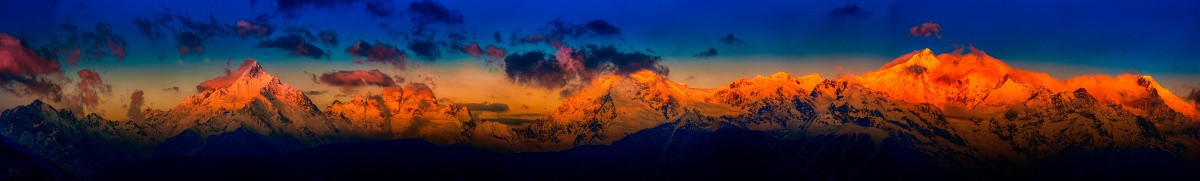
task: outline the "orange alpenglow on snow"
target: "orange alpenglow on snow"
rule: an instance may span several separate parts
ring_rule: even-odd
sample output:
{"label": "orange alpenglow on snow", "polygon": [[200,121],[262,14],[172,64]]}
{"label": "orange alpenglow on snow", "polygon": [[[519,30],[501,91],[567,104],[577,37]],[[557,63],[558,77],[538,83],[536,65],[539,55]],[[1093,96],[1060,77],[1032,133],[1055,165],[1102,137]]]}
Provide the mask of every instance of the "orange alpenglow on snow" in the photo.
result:
{"label": "orange alpenglow on snow", "polygon": [[1054,93],[1083,89],[1098,100],[1108,103],[1117,104],[1135,113],[1146,114],[1150,106],[1161,103],[1175,111],[1196,119],[1200,117],[1194,105],[1186,102],[1157,83],[1149,76],[1125,74],[1119,76],[1099,75],[1082,76],[1062,81],[1054,78],[1045,73],[1028,71],[1014,68],[980,50],[970,47],[971,52],[965,54],[960,51],[935,55],[928,49],[919,50],[902,56],[876,70],[850,79],[868,88],[885,93],[892,98],[914,103],[929,103],[944,109],[951,107],[973,109],[989,106],[1004,106],[1019,103],[1040,91],[1048,91]]}

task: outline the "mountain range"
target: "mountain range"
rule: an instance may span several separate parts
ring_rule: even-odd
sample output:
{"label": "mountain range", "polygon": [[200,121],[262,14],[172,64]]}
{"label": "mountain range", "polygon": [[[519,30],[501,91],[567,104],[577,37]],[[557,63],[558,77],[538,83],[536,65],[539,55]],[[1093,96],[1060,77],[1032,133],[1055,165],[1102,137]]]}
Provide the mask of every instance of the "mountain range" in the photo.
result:
{"label": "mountain range", "polygon": [[[452,169],[485,170],[451,178],[484,178],[489,174],[511,179],[527,178],[560,179],[583,173],[601,178],[708,178],[712,176],[749,175],[760,178],[835,179],[885,179],[1000,178],[1050,174],[1087,175],[1073,167],[1087,165],[1096,170],[1134,170],[1159,174],[1137,178],[1173,178],[1200,167],[1200,110],[1195,102],[1184,101],[1146,75],[1084,76],[1060,81],[1047,74],[1017,69],[972,48],[969,53],[957,52],[935,55],[928,49],[913,51],[874,71],[859,76],[828,79],[816,74],[797,77],[783,72],[738,80],[719,88],[693,88],[651,71],[600,76],[571,96],[547,117],[516,126],[477,118],[467,106],[439,102],[430,87],[419,82],[388,87],[378,95],[357,95],[347,101],[337,101],[324,109],[317,108],[305,94],[266,72],[254,59],[246,59],[237,70],[201,83],[196,94],[168,110],[144,110],[142,120],[108,120],[94,114],[81,117],[38,101],[2,112],[0,133],[5,139],[4,153],[21,159],[6,159],[10,176],[30,175],[12,170],[36,170],[60,177],[169,179],[173,176],[224,173],[206,176],[216,178],[245,178],[233,176],[276,175],[262,178],[370,178],[374,176],[435,176],[460,173]],[[1108,175],[1138,176],[1114,172]]]}

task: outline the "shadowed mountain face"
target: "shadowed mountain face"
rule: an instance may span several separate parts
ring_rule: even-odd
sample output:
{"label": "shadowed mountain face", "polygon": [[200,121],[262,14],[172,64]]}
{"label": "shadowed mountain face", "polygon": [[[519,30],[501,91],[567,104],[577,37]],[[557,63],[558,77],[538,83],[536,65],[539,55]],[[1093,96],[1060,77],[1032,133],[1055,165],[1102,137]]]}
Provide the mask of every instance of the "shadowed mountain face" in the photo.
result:
{"label": "shadowed mountain face", "polygon": [[6,137],[0,136],[0,164],[0,168],[5,168],[0,171],[0,179],[25,180],[59,180],[71,178],[71,175],[63,171],[56,165],[48,161],[41,158],[40,156],[21,146]]}
{"label": "shadowed mountain face", "polygon": [[146,159],[139,156],[145,154],[145,150],[154,145],[142,131],[152,129],[145,126],[129,122],[110,121],[93,114],[83,118],[77,118],[69,111],[56,109],[40,101],[36,101],[28,105],[6,110],[0,117],[0,133],[21,147],[60,167],[66,172],[78,175],[85,175],[92,172],[113,168]]}
{"label": "shadowed mountain face", "polygon": [[[697,179],[730,178],[800,180],[937,180],[1071,178],[1113,179],[1169,179],[1197,174],[1187,170],[1199,167],[1196,162],[1181,161],[1169,154],[1159,151],[1140,149],[1101,150],[1070,153],[1039,161],[1037,166],[1005,172],[984,172],[943,167],[937,158],[924,153],[904,139],[887,138],[877,143],[867,135],[818,135],[782,140],[763,132],[743,129],[733,125],[696,119],[695,115],[685,115],[686,119],[643,130],[606,146],[582,146],[556,152],[532,153],[501,153],[459,146],[440,146],[417,139],[331,144],[268,157],[177,157],[136,164],[124,168],[98,173],[93,178],[103,180],[132,179],[166,179],[188,174],[193,179],[366,179],[374,178],[548,180],[577,179],[581,176],[599,180],[630,179]],[[1089,164],[1085,168],[1074,164]],[[1093,170],[1113,171],[1097,173]]]}
{"label": "shadowed mountain face", "polygon": [[1060,81],[1040,73],[1014,69],[980,51],[934,55],[927,48],[904,56],[878,70],[859,76],[830,80],[816,74],[798,77],[783,73],[738,80],[726,86],[709,89],[690,88],[649,70],[599,76],[568,98],[547,117],[520,126],[476,119],[468,107],[440,102],[427,85],[417,83],[388,87],[378,95],[356,95],[352,100],[335,102],[323,110],[317,109],[303,93],[267,73],[255,60],[246,60],[238,70],[199,84],[200,93],[165,111],[144,110],[145,121],[113,121],[91,115],[81,118],[38,102],[4,111],[0,132],[21,147],[68,172],[100,179],[169,179],[184,175],[225,179],[261,177],[265,179],[311,179],[376,178],[380,176],[447,177],[465,179],[565,179],[584,174],[602,179],[713,178],[728,176],[768,179],[823,179],[846,180],[913,179],[1020,179],[1044,176],[1087,176],[1095,178],[1117,178],[1125,173],[1098,174],[1075,167],[1084,164],[1095,170],[1121,170],[1128,167],[1155,174],[1149,178],[1185,176],[1181,171],[1200,169],[1200,127],[1193,104],[1168,93],[1149,76],[1092,76]]}

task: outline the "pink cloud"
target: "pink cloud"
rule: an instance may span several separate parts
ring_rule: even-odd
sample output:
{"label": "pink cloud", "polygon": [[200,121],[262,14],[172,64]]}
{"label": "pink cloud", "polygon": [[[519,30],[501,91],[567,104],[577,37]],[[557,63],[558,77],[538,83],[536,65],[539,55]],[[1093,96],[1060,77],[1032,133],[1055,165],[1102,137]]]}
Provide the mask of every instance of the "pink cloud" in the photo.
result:
{"label": "pink cloud", "polygon": [[503,58],[506,56],[507,52],[503,49],[500,48],[493,45],[490,45],[486,47],[485,55],[486,54],[489,58],[493,59],[489,61],[504,59]]}
{"label": "pink cloud", "polygon": [[98,73],[92,70],[88,69],[84,69],[77,72],[77,73],[81,80],[77,85],[83,98],[81,103],[85,105],[93,106],[97,104],[99,98],[98,93],[111,93],[111,85],[105,84]]}
{"label": "pink cloud", "polygon": [[347,92],[352,89],[358,87],[371,85],[383,87],[390,87],[395,86],[396,82],[389,76],[377,70],[355,70],[353,71],[340,71],[322,74],[318,79],[323,83],[336,86],[340,86]]}
{"label": "pink cloud", "polygon": [[36,53],[31,49],[22,44],[20,40],[6,33],[0,33],[0,88],[8,92],[18,96],[29,94],[41,96],[45,98],[50,98],[56,102],[62,101],[61,87],[57,82],[62,77],[60,64],[44,57]]}
{"label": "pink cloud", "polygon": [[477,43],[473,42],[472,43],[466,46],[462,49],[464,53],[472,57],[473,58],[479,58],[483,55],[483,51]]}
{"label": "pink cloud", "polygon": [[910,29],[910,36],[919,37],[926,37],[932,35],[937,35],[940,39],[940,31],[942,31],[942,27],[939,24],[931,22],[927,22],[920,25],[915,26]]}
{"label": "pink cloud", "polygon": [[253,35],[257,37],[265,37],[271,34],[271,32],[274,30],[267,25],[259,23],[253,23],[248,21],[242,20],[236,21],[236,28],[235,32],[241,37],[246,37],[250,35]]}
{"label": "pink cloud", "polygon": [[23,76],[59,73],[61,69],[58,63],[47,59],[37,54],[31,49],[26,47],[16,38],[5,33],[0,33],[0,74],[16,75]]}

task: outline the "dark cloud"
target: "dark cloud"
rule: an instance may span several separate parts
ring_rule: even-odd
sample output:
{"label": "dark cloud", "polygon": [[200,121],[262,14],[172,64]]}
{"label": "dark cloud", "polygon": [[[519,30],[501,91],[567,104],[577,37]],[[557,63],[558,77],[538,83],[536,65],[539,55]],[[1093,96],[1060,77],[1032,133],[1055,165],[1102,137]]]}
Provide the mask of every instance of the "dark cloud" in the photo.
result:
{"label": "dark cloud", "polygon": [[544,53],[539,51],[530,51],[532,52],[517,53],[507,56],[504,60],[504,69],[507,76],[510,80],[522,84],[551,89],[558,88],[565,86],[569,80],[568,74],[559,64],[558,60],[552,56],[548,56]]}
{"label": "dark cloud", "polygon": [[418,26],[436,23],[442,23],[450,25],[463,23],[463,16],[459,10],[451,10],[436,2],[429,0],[423,0],[410,3],[408,10],[412,16],[412,19]]}
{"label": "dark cloud", "polygon": [[95,23],[93,31],[85,31],[81,32],[74,26],[65,22],[60,26],[66,34],[55,38],[51,43],[51,47],[58,47],[51,58],[56,59],[59,57],[68,57],[63,62],[69,65],[76,65],[82,61],[99,61],[106,57],[110,56],[115,58],[119,61],[124,59],[127,53],[126,49],[128,46],[123,37],[113,33],[112,26],[106,22]]}
{"label": "dark cloud", "polygon": [[296,16],[302,13],[304,8],[310,7],[319,8],[333,9],[339,7],[348,6],[354,3],[359,2],[359,0],[275,0],[277,6],[277,12],[281,13],[288,16]]}
{"label": "dark cloud", "polygon": [[193,54],[197,56],[203,55],[204,48],[203,43],[204,39],[194,33],[190,32],[184,32],[176,35],[177,46],[180,56],[183,56],[189,54]]}
{"label": "dark cloud", "polygon": [[615,69],[615,73],[622,75],[626,75],[643,70],[648,70],[665,75],[669,73],[669,69],[664,65],[660,65],[661,57],[648,55],[640,52],[634,52],[630,53],[618,51],[614,45],[607,45],[603,46],[593,45],[586,45],[583,50],[583,64],[589,71],[607,71],[610,67]]}
{"label": "dark cloud", "polygon": [[725,36],[720,39],[720,42],[727,45],[743,45],[744,43],[744,41],[735,37],[734,34],[731,33]]}
{"label": "dark cloud", "polygon": [[0,53],[0,73],[0,87],[5,91],[18,96],[29,95],[36,95],[45,98],[49,98],[56,102],[62,101],[61,86],[49,77],[62,77],[61,66],[55,61],[48,59],[29,48],[18,39],[6,33],[0,33]]}
{"label": "dark cloud", "polygon": [[498,30],[497,32],[494,32],[493,37],[496,43],[502,43],[503,41],[501,34]]}
{"label": "dark cloud", "polygon": [[354,88],[373,85],[373,86],[386,87],[391,87],[396,85],[396,82],[389,76],[375,69],[371,70],[338,71],[336,72],[326,73],[320,76],[319,80],[323,83],[335,86],[339,86],[343,88],[343,90],[348,92]]}
{"label": "dark cloud", "polygon": [[164,32],[166,28],[165,25],[169,24],[174,18],[171,13],[170,10],[165,7],[162,7],[161,11],[157,10],[152,13],[153,17],[140,17],[134,18],[134,23],[138,28],[140,33],[144,36],[153,41],[160,40],[166,36]]}
{"label": "dark cloud", "polygon": [[302,73],[310,76],[311,77],[311,81],[315,84],[321,84],[321,82],[319,80],[319,76],[317,74],[306,71],[302,71]]}
{"label": "dark cloud", "polygon": [[339,44],[338,36],[335,30],[325,30],[319,32],[318,35],[321,41],[327,45],[334,46],[338,44]]}
{"label": "dark cloud", "polygon": [[837,8],[829,12],[829,16],[834,17],[840,17],[861,18],[867,18],[872,14],[856,4],[847,4],[847,5]]}
{"label": "dark cloud", "polygon": [[417,56],[432,61],[437,59],[441,54],[438,43],[432,40],[424,39],[422,40],[414,40],[409,43],[407,47],[411,51]]}
{"label": "dark cloud", "polygon": [[308,40],[313,40],[317,39],[317,37],[312,31],[307,28],[303,27],[298,27],[292,26],[294,27],[289,27],[285,28],[285,32],[286,32],[291,35],[303,35],[303,38],[310,39]]}
{"label": "dark cloud", "polygon": [[481,103],[467,103],[461,105],[472,111],[479,111],[490,112],[501,113],[509,111],[509,107],[507,104],[499,103],[492,103],[485,102]]}
{"label": "dark cloud", "polygon": [[346,49],[347,53],[354,57],[354,63],[369,63],[373,62],[376,63],[389,64],[398,69],[402,70],[406,68],[408,56],[402,51],[391,45],[381,42],[376,42],[375,46],[364,41],[359,41],[352,46]]}
{"label": "dark cloud", "polygon": [[[161,89],[162,91],[167,92],[176,92],[176,93],[180,91],[180,88],[177,86],[172,86],[174,87],[165,88]],[[227,72],[226,74],[228,74]]]}
{"label": "dark cloud", "polygon": [[18,96],[33,95],[49,99],[55,102],[60,102],[63,100],[62,91],[62,87],[57,82],[51,78],[43,76],[21,76],[5,74],[0,74],[0,87],[5,91]]}
{"label": "dark cloud", "polygon": [[[545,42],[547,41],[547,39],[545,35],[531,35],[517,40],[517,42],[522,43],[533,44]],[[514,35],[514,39],[516,39],[515,37]]]}
{"label": "dark cloud", "polygon": [[[556,39],[563,39],[567,37],[578,37],[584,33],[581,28],[577,25],[572,25],[567,23],[560,19],[556,19],[547,23],[547,34],[552,37]],[[526,40],[540,42],[542,42],[541,37],[527,37]]]}
{"label": "dark cloud", "polygon": [[214,15],[210,12],[208,17],[195,19],[189,14],[171,10],[164,7],[160,10],[156,10],[148,17],[135,17],[133,21],[142,35],[153,41],[167,38],[166,34],[173,35],[180,56],[193,55],[199,56],[203,54],[205,48],[204,44],[211,38],[238,36],[243,38],[253,36],[261,38],[268,36],[276,29],[266,24],[268,14],[260,15],[252,20],[241,20],[231,23],[227,21],[220,23],[216,20]]}
{"label": "dark cloud", "polygon": [[693,55],[693,57],[702,58],[713,57],[719,54],[715,48],[709,48],[707,50]]}
{"label": "dark cloud", "polygon": [[140,33],[144,36],[153,41],[162,39],[165,35],[162,27],[157,25],[148,18],[135,18],[134,23],[138,28]]}
{"label": "dark cloud", "polygon": [[393,12],[395,9],[395,5],[393,1],[387,0],[374,0],[367,3],[364,10],[373,16],[380,17],[390,17],[397,14]]}
{"label": "dark cloud", "polygon": [[909,36],[918,37],[925,37],[935,35],[939,38],[941,38],[940,31],[942,31],[942,27],[939,24],[931,22],[927,22],[910,28],[910,32]]}
{"label": "dark cloud", "polygon": [[190,31],[195,33],[199,37],[205,39],[218,36],[223,36],[228,35],[231,31],[230,27],[224,26],[218,23],[212,13],[210,11],[208,21],[198,20],[193,21],[191,15],[176,13],[175,16],[176,18],[184,28]]}
{"label": "dark cloud", "polygon": [[1200,106],[1200,88],[1194,88],[1185,96],[1185,100],[1191,101],[1195,104],[1199,104],[1197,105]]}
{"label": "dark cloud", "polygon": [[[638,52],[621,52],[613,45],[588,45],[577,48],[568,46],[553,39],[550,44],[558,51],[554,54],[548,55],[539,51],[511,54],[504,58],[504,70],[510,80],[521,84],[552,89],[561,88],[575,80],[586,82],[590,81],[598,75],[612,74],[621,75],[626,75],[644,70],[648,70],[665,75],[669,73],[669,69],[660,63],[662,58],[658,56],[653,56]],[[569,95],[574,90],[564,90],[563,95]]]}
{"label": "dark cloud", "polygon": [[599,35],[615,35],[620,33],[620,28],[612,25],[606,21],[600,20],[593,20],[584,25],[584,29],[591,32],[595,33]]}
{"label": "dark cloud", "polygon": [[465,33],[467,32],[463,32],[459,31],[461,32],[451,32],[447,33],[447,37],[448,41],[451,44],[456,46],[457,47],[463,47],[462,43],[466,40],[466,36]]}
{"label": "dark cloud", "polygon": [[[568,37],[577,38],[585,35],[602,36],[612,36],[620,33],[620,28],[613,25],[603,20],[593,20],[585,24],[579,25],[565,22],[560,19],[556,19],[547,23],[547,27],[541,28],[549,38],[558,39],[563,39]],[[532,42],[540,42],[542,37],[527,37],[528,40]],[[536,38],[534,39],[528,39],[530,38]]]}
{"label": "dark cloud", "polygon": [[111,25],[105,22],[95,24],[96,31],[94,34],[88,33],[83,33],[84,37],[92,43],[98,45],[102,45],[95,50],[96,54],[92,55],[97,59],[104,54],[108,54],[115,57],[119,60],[123,60],[127,54],[125,50],[128,46],[122,37],[112,33],[112,29]]}
{"label": "dark cloud", "polygon": [[136,121],[141,121],[145,120],[145,115],[141,113],[141,108],[144,103],[144,92],[140,90],[135,90],[131,95],[130,99],[130,103],[127,115],[131,120]]}
{"label": "dark cloud", "polygon": [[80,82],[78,82],[77,86],[81,94],[81,102],[83,105],[94,106],[99,102],[99,94],[111,94],[111,85],[104,83],[99,74],[93,70],[87,69],[82,69],[76,73],[80,78]]}
{"label": "dark cloud", "polygon": [[270,25],[264,22],[254,22],[243,20],[238,20],[235,25],[236,28],[235,31],[237,35],[243,38],[253,35],[257,37],[268,37],[274,30]]}
{"label": "dark cloud", "polygon": [[323,90],[321,91],[305,91],[305,94],[309,96],[314,96],[321,95],[325,94],[329,92],[328,90]]}
{"label": "dark cloud", "polygon": [[261,41],[258,46],[260,48],[277,48],[291,52],[289,56],[306,56],[315,59],[319,59],[326,56],[326,54],[323,50],[308,42],[307,42],[305,38],[295,34],[294,34],[270,40]]}

